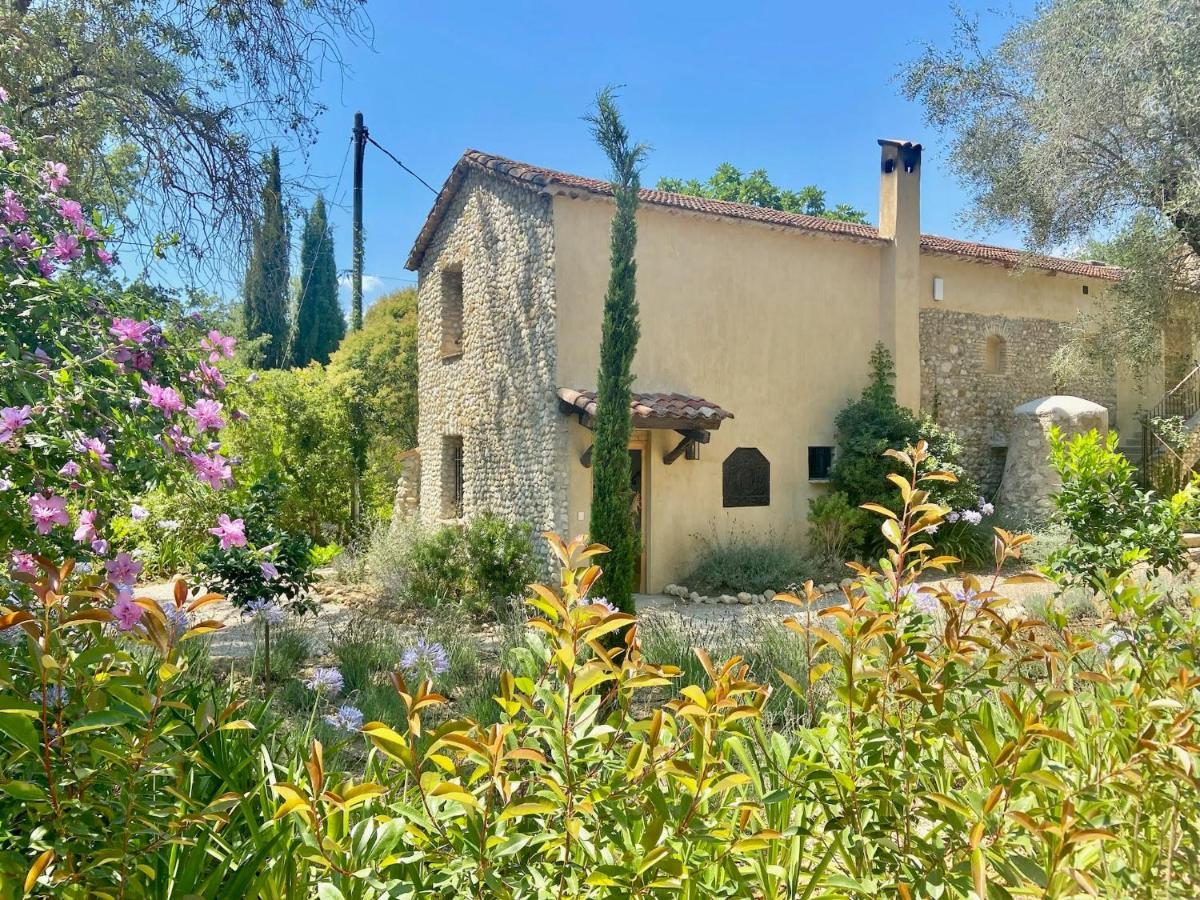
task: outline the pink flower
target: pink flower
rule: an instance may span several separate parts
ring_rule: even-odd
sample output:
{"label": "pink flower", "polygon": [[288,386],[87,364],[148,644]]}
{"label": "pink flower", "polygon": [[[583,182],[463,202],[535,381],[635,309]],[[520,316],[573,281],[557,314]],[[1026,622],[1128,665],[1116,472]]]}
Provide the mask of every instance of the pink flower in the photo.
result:
{"label": "pink flower", "polygon": [[214,329],[209,331],[207,337],[203,338],[200,343],[202,349],[210,351],[209,358],[209,363],[215,363],[223,356],[227,358],[233,358],[236,341],[234,337],[222,335],[219,331]]}
{"label": "pink flower", "polygon": [[57,193],[63,187],[70,183],[66,165],[60,162],[46,161],[41,174],[41,178],[51,192]]}
{"label": "pink flower", "polygon": [[0,130],[0,150],[17,150],[17,145],[15,141],[9,133]]}
{"label": "pink flower", "polygon": [[57,204],[57,210],[60,216],[67,222],[74,226],[76,230],[82,230],[84,227],[84,219],[80,203],[76,201],[60,198]]}
{"label": "pink flower", "polygon": [[4,89],[0,87],[0,104],[7,103],[9,99],[9,93]]}
{"label": "pink flower", "polygon": [[260,563],[260,567],[264,580],[269,582],[278,579],[279,575],[277,567],[272,563],[268,561],[264,561]]}
{"label": "pink flower", "polygon": [[118,599],[112,608],[112,612],[117,621],[119,630],[129,632],[140,620],[143,612],[142,608],[133,601],[131,591],[119,591]]}
{"label": "pink flower", "polygon": [[36,561],[31,553],[15,550],[10,553],[11,568],[14,573],[21,573],[33,575],[37,574],[37,565]]}
{"label": "pink flower", "polygon": [[27,217],[27,212],[25,208],[17,198],[12,189],[5,189],[3,195],[3,202],[0,206],[0,218],[11,223],[24,222]]}
{"label": "pink flower", "polygon": [[131,585],[135,583],[143,568],[142,564],[134,559],[126,552],[122,552],[113,559],[105,562],[106,579],[113,585]]}
{"label": "pink flower", "polygon": [[177,425],[172,425],[162,431],[162,438],[167,444],[168,448],[177,453],[187,453],[193,445],[193,438],[183,432],[181,428]]}
{"label": "pink flower", "polygon": [[70,460],[58,470],[58,474],[64,478],[75,479],[80,473],[80,466],[75,460]]}
{"label": "pink flower", "polygon": [[98,259],[106,266],[111,266],[113,259],[113,254],[102,246],[97,246],[95,252]]}
{"label": "pink flower", "polygon": [[165,417],[181,411],[185,408],[184,402],[174,388],[162,386],[142,381],[142,390],[148,395],[151,406],[161,410]]}
{"label": "pink flower", "polygon": [[56,266],[52,259],[46,255],[42,255],[36,259],[35,264],[38,271],[43,277],[48,278],[52,276],[56,270]]}
{"label": "pink flower", "polygon": [[0,443],[6,443],[19,431],[32,423],[31,414],[32,408],[29,404],[21,407],[5,407],[0,410]]}
{"label": "pink flower", "polygon": [[131,318],[113,318],[109,333],[120,340],[138,345],[143,342],[152,325],[149,321],[138,321]]}
{"label": "pink flower", "polygon": [[94,525],[98,513],[94,510],[83,510],[79,516],[79,523],[74,533],[74,540],[81,543],[89,543],[93,541],[98,537]]}
{"label": "pink flower", "polygon": [[214,367],[207,364],[202,361],[199,365],[198,369],[201,379],[206,381],[219,391],[224,390],[226,385],[224,379],[219,370]]}
{"label": "pink flower", "polygon": [[28,499],[30,513],[39,534],[46,535],[57,525],[65,526],[69,524],[69,517],[65,509],[66,499],[52,494],[36,494]]}
{"label": "pink flower", "polygon": [[77,446],[77,451],[85,453],[94,458],[103,470],[111,470],[113,467],[110,460],[110,455],[104,442],[98,437],[92,437],[81,440]]}
{"label": "pink flower", "polygon": [[208,456],[196,453],[192,453],[189,458],[197,478],[214,489],[221,489],[226,481],[232,481],[232,471],[226,459],[218,453]]}
{"label": "pink flower", "polygon": [[196,401],[195,405],[187,410],[188,414],[195,422],[198,430],[220,430],[226,424],[221,416],[222,404],[217,401],[201,399]]}
{"label": "pink flower", "polygon": [[109,548],[109,541],[102,539],[96,539],[91,542],[91,548],[94,553],[100,556],[107,555]]}
{"label": "pink flower", "polygon": [[72,261],[78,259],[82,256],[82,249],[76,236],[64,233],[59,233],[54,236],[53,247],[49,253],[62,261]]}
{"label": "pink flower", "polygon": [[220,550],[227,551],[232,547],[243,547],[247,543],[244,531],[244,521],[240,518],[231,521],[227,514],[221,514],[218,519],[218,526],[208,529],[209,533],[219,538]]}
{"label": "pink flower", "polygon": [[33,248],[34,242],[32,235],[26,231],[21,231],[14,234],[12,240],[12,244],[14,248],[20,251],[27,251]]}
{"label": "pink flower", "polygon": [[83,239],[87,241],[95,241],[101,236],[91,225],[83,224],[80,228],[80,232]]}

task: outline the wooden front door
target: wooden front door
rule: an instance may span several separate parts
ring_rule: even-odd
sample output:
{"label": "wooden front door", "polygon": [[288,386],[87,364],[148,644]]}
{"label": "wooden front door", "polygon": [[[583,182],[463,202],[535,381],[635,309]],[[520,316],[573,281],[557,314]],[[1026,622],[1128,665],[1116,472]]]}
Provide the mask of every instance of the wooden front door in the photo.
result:
{"label": "wooden front door", "polygon": [[630,461],[630,479],[632,495],[631,504],[631,513],[639,548],[639,559],[636,589],[641,592],[647,591],[649,514],[648,465],[649,460],[648,439],[644,437],[635,437],[629,445]]}

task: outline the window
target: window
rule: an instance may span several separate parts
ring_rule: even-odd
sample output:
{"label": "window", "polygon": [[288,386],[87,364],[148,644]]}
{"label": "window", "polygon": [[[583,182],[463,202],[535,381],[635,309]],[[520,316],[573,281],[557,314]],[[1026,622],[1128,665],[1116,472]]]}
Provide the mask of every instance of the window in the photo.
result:
{"label": "window", "polygon": [[441,302],[442,346],[441,351],[443,359],[459,358],[463,351],[464,317],[463,292],[463,275],[461,267],[443,269],[441,276]]}
{"label": "window", "polygon": [[452,435],[444,435],[442,441],[442,477],[441,481],[442,503],[442,518],[458,519],[463,517],[464,485],[464,448],[462,436]]}
{"label": "window", "polygon": [[829,480],[833,456],[833,446],[808,446],[808,480],[813,481]]}
{"label": "window", "polygon": [[758,449],[742,447],[733,451],[723,462],[723,506],[727,508],[731,507],[770,506],[770,463]]}
{"label": "window", "polygon": [[1001,374],[1006,371],[1007,359],[1006,340],[998,335],[992,335],[987,338],[985,346],[984,371],[989,374]]}

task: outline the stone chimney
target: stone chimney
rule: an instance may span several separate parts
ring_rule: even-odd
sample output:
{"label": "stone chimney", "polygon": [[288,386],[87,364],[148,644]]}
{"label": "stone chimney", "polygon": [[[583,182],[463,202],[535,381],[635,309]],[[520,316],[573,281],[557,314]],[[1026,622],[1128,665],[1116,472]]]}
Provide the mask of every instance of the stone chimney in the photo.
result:
{"label": "stone chimney", "polygon": [[897,400],[915,411],[920,406],[919,288],[921,144],[881,138],[879,235],[891,243],[883,249],[880,273],[880,337],[892,354],[895,361]]}

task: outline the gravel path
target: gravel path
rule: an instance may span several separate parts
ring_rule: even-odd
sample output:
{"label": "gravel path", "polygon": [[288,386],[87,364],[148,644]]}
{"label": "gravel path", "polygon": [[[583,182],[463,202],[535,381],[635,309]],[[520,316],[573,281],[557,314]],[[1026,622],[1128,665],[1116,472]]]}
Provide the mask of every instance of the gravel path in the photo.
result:
{"label": "gravel path", "polygon": [[[677,621],[682,625],[738,630],[744,626],[749,634],[755,624],[772,619],[779,621],[800,611],[796,606],[778,601],[761,605],[680,603],[675,597],[659,594],[637,594],[635,598],[639,615]],[[223,623],[226,627],[210,635],[212,656],[219,659],[245,659],[253,656],[256,643],[256,629],[254,623],[243,618],[238,608],[228,601],[220,601],[205,608],[204,615]],[[315,614],[298,619],[296,625],[310,634],[314,655],[325,654],[332,639],[357,616],[370,614],[369,605],[351,605],[325,597]],[[1048,597],[1052,592],[1052,586],[1039,584],[1017,584],[1003,590],[1003,595],[1026,606],[1033,600]],[[173,596],[173,581],[140,585],[139,595],[152,597],[161,602],[170,601]],[[495,642],[495,627],[479,626],[478,631],[482,644],[489,645]],[[945,578],[927,583],[944,582],[952,591],[962,587],[962,578]],[[985,588],[990,579],[981,579]]]}
{"label": "gravel path", "polygon": [[[203,607],[204,617],[224,623],[225,627],[209,635],[212,657],[217,658],[240,659],[253,657],[256,640],[254,623],[242,617],[239,609],[226,599]],[[345,627],[355,613],[354,609],[338,602],[327,600],[319,605],[316,615],[308,615],[299,620],[300,626],[311,634],[314,654],[321,654],[326,651],[331,637]],[[161,602],[173,601],[173,582],[160,582],[139,586],[137,595],[151,597]]]}

